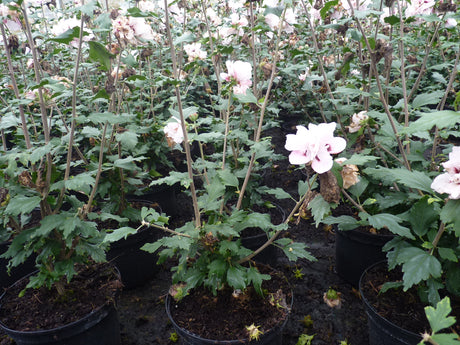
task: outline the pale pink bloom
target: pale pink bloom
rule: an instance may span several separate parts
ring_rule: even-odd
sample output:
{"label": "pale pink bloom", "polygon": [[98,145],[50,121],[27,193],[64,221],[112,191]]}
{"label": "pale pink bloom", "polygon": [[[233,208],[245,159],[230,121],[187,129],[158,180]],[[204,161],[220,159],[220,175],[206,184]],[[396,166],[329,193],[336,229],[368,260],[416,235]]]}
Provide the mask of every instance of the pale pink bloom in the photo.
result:
{"label": "pale pink bloom", "polygon": [[31,58],[30,57],[27,61],[26,65],[28,69],[33,69],[34,67],[34,60]]}
{"label": "pale pink bloom", "polygon": [[[352,5],[354,10],[359,11],[364,11],[368,9],[368,7],[372,2],[369,0],[358,0],[358,2],[357,4],[357,0],[352,0],[350,1]],[[352,13],[351,8],[347,0],[342,0],[341,2],[343,9],[347,11],[350,16]]]}
{"label": "pale pink bloom", "polygon": [[460,199],[460,147],[455,146],[449,154],[449,160],[442,164],[447,172],[440,175],[435,178],[431,184],[431,188],[437,192],[442,194],[443,193],[449,194],[449,199]]}
{"label": "pale pink bloom", "polygon": [[11,34],[18,35],[22,30],[22,26],[20,21],[19,18],[16,17],[14,20],[8,19],[5,20],[4,23],[7,27]]}
{"label": "pale pink bloom", "polygon": [[133,28],[135,37],[137,38],[145,41],[149,41],[154,39],[154,35],[152,27],[145,21],[145,18],[139,17],[129,17],[129,23],[132,28]]}
{"label": "pale pink bloom", "polygon": [[154,12],[156,11],[156,7],[154,2],[152,1],[146,0],[142,0],[138,2],[139,9],[144,12]]}
{"label": "pale pink bloom", "polygon": [[164,128],[163,130],[164,132],[169,146],[172,147],[177,144],[181,144],[184,139],[184,135],[180,121],[176,118],[173,117],[174,121],[169,122]]}
{"label": "pale pink bloom", "polygon": [[361,129],[363,122],[365,122],[369,118],[366,111],[361,111],[361,112],[353,114],[352,119],[351,125],[346,127],[349,131],[350,133],[354,133],[359,131]]}
{"label": "pale pink bloom", "polygon": [[150,25],[146,23],[145,18],[139,17],[130,17],[120,16],[113,20],[112,21],[112,31],[119,41],[122,46],[127,46],[125,45],[131,44],[135,45],[139,43],[139,40],[144,41],[154,40],[155,36],[153,31]]}
{"label": "pale pink bloom", "polygon": [[[294,27],[290,24],[296,24],[296,18],[295,14],[292,9],[287,9],[285,15],[285,23],[284,23],[282,28],[284,32],[289,33],[293,33],[294,31]],[[280,17],[272,13],[268,13],[265,17],[265,21],[272,31],[277,31],[280,25]]]}
{"label": "pale pink bloom", "polygon": [[24,97],[27,99],[31,100],[35,100],[35,99],[38,95],[38,91],[34,90],[29,90],[25,92]]}
{"label": "pale pink bloom", "polygon": [[231,25],[240,27],[244,27],[248,25],[248,21],[246,17],[247,16],[241,16],[237,13],[232,13],[230,16]]}
{"label": "pale pink bloom", "polygon": [[445,23],[445,27],[448,28],[453,28],[457,26],[457,21],[453,18],[448,18]]}
{"label": "pale pink bloom", "polygon": [[307,76],[307,72],[303,73],[298,76],[299,80],[304,81],[305,81]]}
{"label": "pale pink bloom", "polygon": [[269,14],[265,15],[265,21],[272,31],[276,31],[279,27],[280,18],[276,15],[272,13],[267,13]]}
{"label": "pale pink bloom", "polygon": [[405,15],[408,17],[419,15],[427,15],[432,13],[433,8],[435,4],[435,0],[412,0],[410,4],[406,7]]}
{"label": "pale pink bloom", "polygon": [[191,43],[193,44],[188,44],[184,45],[184,50],[188,56],[188,61],[191,62],[198,59],[199,60],[204,60],[207,56],[207,52],[202,50],[201,49],[201,43]]}
{"label": "pale pink bloom", "polygon": [[263,5],[264,6],[270,7],[274,8],[279,6],[280,4],[280,0],[264,0]]}
{"label": "pale pink bloom", "polygon": [[80,27],[80,20],[75,17],[71,18],[68,18],[59,20],[56,24],[52,26],[50,31],[53,36],[58,36],[70,29],[72,29],[75,27]]}
{"label": "pale pink bloom", "polygon": [[327,172],[332,168],[333,162],[331,154],[339,153],[345,149],[346,145],[345,139],[333,136],[336,125],[333,121],[332,123],[323,123],[318,125],[312,124],[308,124],[308,129],[303,126],[297,126],[297,134],[287,134],[285,148],[290,151],[289,160],[291,164],[299,165],[304,164],[311,164],[312,169],[321,174]]}
{"label": "pale pink bloom", "polygon": [[229,3],[228,4],[229,8],[233,10],[234,11],[244,7],[245,0],[231,0],[227,2]]}
{"label": "pale pink bloom", "polygon": [[207,16],[215,26],[218,26],[222,24],[222,21],[220,17],[215,11],[213,8],[209,8],[206,10],[206,14]]}
{"label": "pale pink bloom", "polygon": [[237,61],[232,61],[228,60],[226,63],[228,73],[221,73],[220,76],[223,79],[228,82],[234,81],[236,84],[233,88],[233,92],[236,94],[245,94],[247,89],[252,85],[252,67],[249,62]]}
{"label": "pale pink bloom", "polygon": [[297,24],[296,15],[293,9],[291,8],[287,8],[285,12],[285,16],[284,18],[287,23],[291,25]]}
{"label": "pale pink bloom", "polygon": [[356,76],[361,76],[361,72],[357,69],[352,69],[350,72],[351,75]]}
{"label": "pale pink bloom", "polygon": [[7,6],[2,3],[0,3],[0,15],[1,17],[5,17],[8,16],[10,10],[9,10],[8,6]]}

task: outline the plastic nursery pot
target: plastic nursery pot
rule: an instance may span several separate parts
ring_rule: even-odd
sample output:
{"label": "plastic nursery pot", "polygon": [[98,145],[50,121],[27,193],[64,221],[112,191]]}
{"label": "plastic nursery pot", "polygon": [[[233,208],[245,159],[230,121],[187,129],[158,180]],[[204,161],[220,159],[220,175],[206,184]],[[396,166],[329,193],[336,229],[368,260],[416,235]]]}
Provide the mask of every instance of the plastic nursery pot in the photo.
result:
{"label": "plastic nursery pot", "polygon": [[[178,208],[176,195],[180,188],[180,184],[176,184],[171,186],[163,184],[161,185],[157,185],[150,187],[146,193],[141,196],[142,198],[147,200],[153,203],[158,203],[163,211],[169,216],[174,216],[178,214],[180,210]],[[133,196],[129,196],[128,198],[135,197]]]}
{"label": "plastic nursery pot", "polygon": [[[148,227],[143,227],[136,233],[128,236],[127,239],[123,238],[111,244],[107,256],[107,260],[114,263],[120,273],[125,290],[133,289],[141,286],[155,276],[159,270],[159,266],[157,265],[158,257],[157,253],[150,253],[140,249],[144,244],[154,242],[160,238],[163,234],[160,230]],[[149,201],[140,199],[135,201],[131,201],[147,206],[153,203]],[[162,213],[162,208],[156,207],[158,212]]]}
{"label": "plastic nursery pot", "polygon": [[[247,344],[256,345],[282,345],[282,336],[283,330],[288,320],[288,315],[283,322],[269,331],[261,335],[258,340],[241,339],[235,340],[215,340],[203,338],[179,326],[174,320],[171,314],[171,309],[173,306],[174,300],[168,293],[165,303],[167,315],[177,333],[180,337],[183,345],[234,345],[232,344],[239,345]],[[291,299],[291,307],[293,301]]]}
{"label": "plastic nursery pot", "polygon": [[[15,341],[17,345],[83,345],[120,345],[121,343],[118,313],[113,304],[105,305],[93,311],[81,319],[63,326],[47,330],[31,331],[19,331],[8,328],[7,326],[0,322],[0,329]],[[4,292],[0,298],[0,308],[5,294]],[[29,275],[22,278],[27,279]]]}
{"label": "plastic nursery pot", "polygon": [[[278,251],[277,247],[273,245],[270,245],[254,257],[254,261],[274,267],[276,265],[278,258]],[[248,236],[241,236],[241,242],[242,246],[254,251],[263,245],[269,238],[266,233],[261,229],[259,234]],[[282,221],[284,221],[286,217],[284,210],[279,205],[275,204],[277,212],[281,215]]]}
{"label": "plastic nursery pot", "polygon": [[395,236],[391,235],[373,234],[354,229],[345,231],[336,230],[336,241],[335,245],[336,251],[336,271],[339,276],[357,288],[360,278],[365,269],[376,263],[386,259],[386,255],[382,250],[383,246]]}
{"label": "plastic nursery pot", "polygon": [[110,248],[107,254],[107,260],[113,262],[120,272],[122,281],[125,289],[133,289],[141,286],[155,276],[159,269],[157,263],[158,257],[156,253],[150,253],[140,249],[146,243],[154,242],[160,237],[156,234],[161,230],[150,228],[146,228],[138,231],[136,234],[130,235],[125,239],[120,240],[111,244]]}
{"label": "plastic nursery pot", "polygon": [[359,282],[359,289],[368,319],[369,345],[418,345],[422,339],[420,335],[404,329],[391,322],[379,314],[375,308],[371,305],[363,292],[364,285],[367,280],[367,272],[380,265],[386,265],[386,261],[380,261],[369,267],[363,272]]}

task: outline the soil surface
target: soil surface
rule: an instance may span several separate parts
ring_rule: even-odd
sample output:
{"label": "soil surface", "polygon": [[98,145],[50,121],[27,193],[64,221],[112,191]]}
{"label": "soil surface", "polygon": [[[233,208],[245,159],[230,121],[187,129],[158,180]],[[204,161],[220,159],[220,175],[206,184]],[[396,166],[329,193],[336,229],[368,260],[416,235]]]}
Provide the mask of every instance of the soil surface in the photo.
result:
{"label": "soil surface", "polygon": [[55,290],[44,288],[26,290],[21,298],[20,294],[25,288],[29,280],[24,278],[20,280],[5,292],[2,298],[2,305],[0,311],[0,321],[11,329],[24,332],[50,329],[60,327],[79,320],[91,312],[108,304],[112,304],[122,286],[119,274],[113,265],[105,263],[97,265],[79,266],[77,275],[66,285],[64,295],[58,295]]}

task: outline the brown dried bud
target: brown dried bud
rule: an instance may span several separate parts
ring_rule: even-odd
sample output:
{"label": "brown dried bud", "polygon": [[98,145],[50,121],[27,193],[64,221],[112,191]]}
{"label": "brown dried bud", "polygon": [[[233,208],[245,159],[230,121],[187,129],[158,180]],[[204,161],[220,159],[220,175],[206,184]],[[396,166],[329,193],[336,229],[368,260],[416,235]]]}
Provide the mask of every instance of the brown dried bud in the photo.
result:
{"label": "brown dried bud", "polygon": [[135,70],[131,68],[129,68],[125,69],[122,73],[122,79],[125,79],[136,74]]}
{"label": "brown dried bud", "polygon": [[17,36],[16,35],[12,35],[8,37],[8,42],[7,46],[10,52],[10,53],[15,52],[18,50],[19,46],[19,41]]}
{"label": "brown dried bud", "polygon": [[119,16],[119,12],[118,9],[113,9],[110,14],[110,18],[113,20],[115,19]]}
{"label": "brown dried bud", "polygon": [[320,193],[325,201],[331,203],[339,203],[340,199],[340,189],[338,185],[337,179],[334,174],[330,171],[320,174],[319,173],[320,183]]}
{"label": "brown dried bud", "polygon": [[142,61],[143,60],[144,60],[148,57],[152,55],[153,55],[153,50],[149,48],[147,48],[142,50],[140,56]]}
{"label": "brown dried bud", "polygon": [[33,185],[31,174],[27,171],[24,171],[20,173],[18,177],[18,182],[22,185],[28,187],[34,187],[34,183]]}

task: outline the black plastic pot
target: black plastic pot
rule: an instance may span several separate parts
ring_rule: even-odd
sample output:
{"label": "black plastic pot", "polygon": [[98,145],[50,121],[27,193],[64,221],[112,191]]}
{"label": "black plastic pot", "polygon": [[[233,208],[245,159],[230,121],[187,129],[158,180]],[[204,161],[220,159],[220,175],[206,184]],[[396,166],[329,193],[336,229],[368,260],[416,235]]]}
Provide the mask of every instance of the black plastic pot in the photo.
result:
{"label": "black plastic pot", "polygon": [[[142,195],[142,198],[147,200],[153,203],[157,203],[165,213],[169,216],[174,216],[178,214],[180,210],[178,210],[177,204],[177,200],[176,195],[180,189],[180,185],[176,184],[171,186],[164,184],[160,185],[151,186],[146,193]],[[128,199],[133,197],[135,196],[129,196]]]}
{"label": "black plastic pot", "polygon": [[157,264],[158,256],[156,253],[150,253],[140,249],[145,244],[155,242],[162,235],[158,229],[148,228],[143,228],[136,233],[111,244],[110,249],[107,254],[107,259],[115,264],[120,272],[122,281],[125,289],[132,289],[141,286],[155,276],[159,269]]}
{"label": "black plastic pot", "polygon": [[363,286],[366,280],[366,273],[377,265],[386,265],[386,261],[382,261],[372,265],[363,272],[359,282],[359,288],[361,296],[368,319],[369,345],[418,345],[422,339],[420,335],[404,329],[396,325],[380,315],[378,313],[374,307],[370,304],[363,292]]}
{"label": "black plastic pot", "polygon": [[[283,330],[287,322],[288,317],[279,325],[273,328],[260,336],[259,340],[240,339],[238,340],[217,340],[205,339],[179,326],[172,317],[171,312],[171,308],[174,301],[168,293],[165,303],[167,315],[177,333],[180,337],[183,345],[234,345],[250,344],[253,345],[282,345],[282,336]],[[292,300],[291,301],[291,307],[292,305]]]}
{"label": "black plastic pot", "polygon": [[382,250],[384,245],[393,238],[393,235],[387,235],[375,234],[354,230],[341,231],[337,229],[336,234],[336,270],[338,275],[354,286],[358,287],[360,277],[365,270],[367,268],[373,264],[385,259],[386,255]]}
{"label": "black plastic pot", "polygon": [[[275,245],[270,245],[267,247],[254,257],[254,261],[274,267],[276,265],[278,258],[278,249]],[[269,239],[268,235],[264,231],[260,229],[260,233],[255,235],[249,236],[241,236],[241,244],[248,249],[252,250],[256,250],[262,246]],[[276,210],[281,216],[283,222],[287,216],[281,206],[275,204]]]}
{"label": "black plastic pot", "polygon": [[[0,329],[14,340],[17,345],[83,345],[120,345],[121,343],[118,313],[114,306],[113,304],[105,305],[93,311],[82,319],[64,326],[48,330],[30,331],[25,332],[10,329],[0,322]],[[2,301],[4,294],[0,298],[0,309]],[[29,276],[27,276],[21,279],[25,279]]]}

